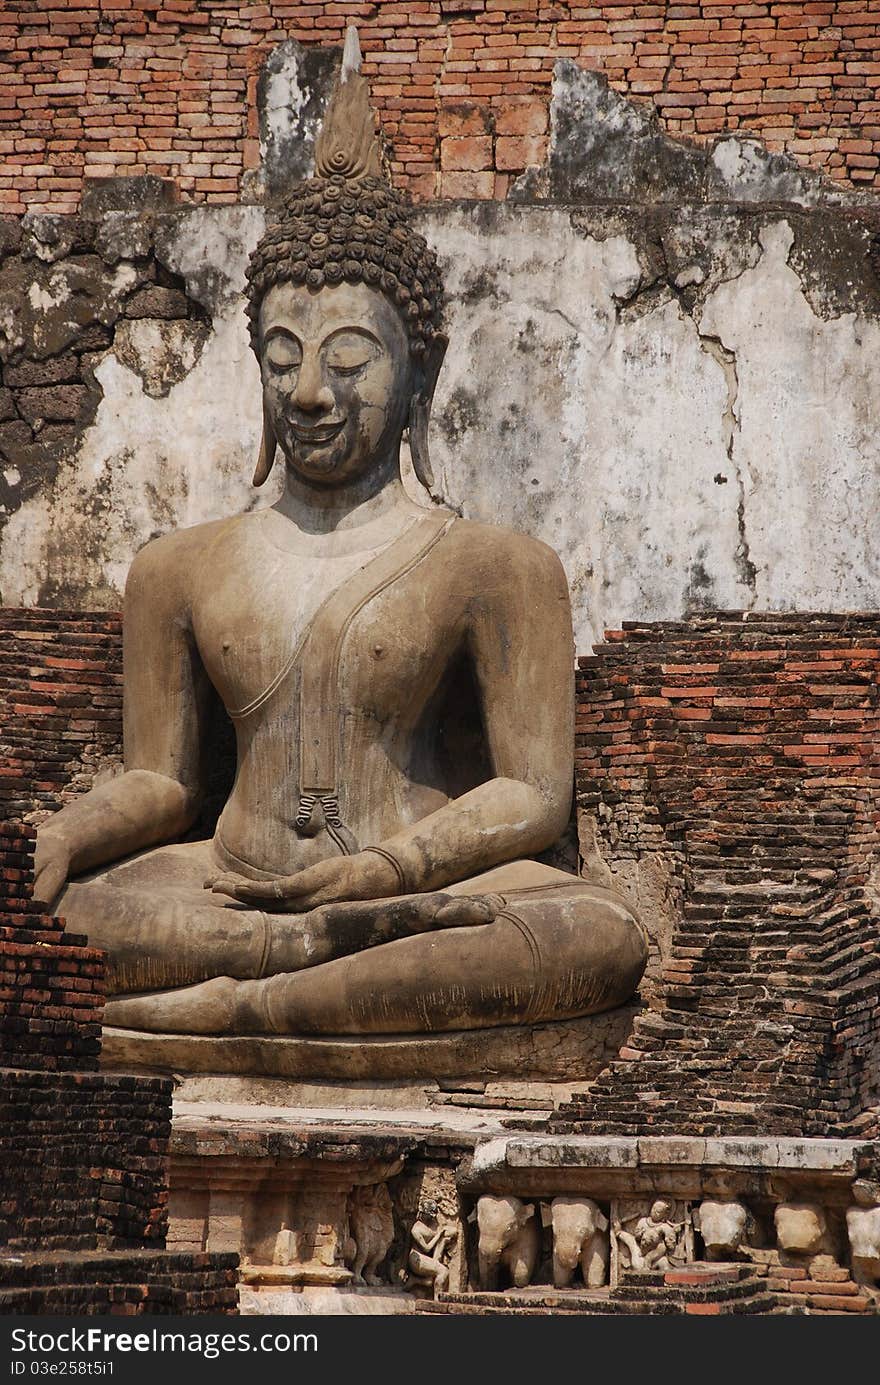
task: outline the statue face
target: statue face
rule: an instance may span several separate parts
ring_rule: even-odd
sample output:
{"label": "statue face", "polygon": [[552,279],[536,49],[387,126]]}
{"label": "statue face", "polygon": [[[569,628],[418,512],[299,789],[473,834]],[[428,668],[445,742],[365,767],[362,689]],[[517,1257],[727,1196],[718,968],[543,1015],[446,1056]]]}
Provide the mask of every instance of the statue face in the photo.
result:
{"label": "statue face", "polygon": [[289,467],[304,480],[331,488],[354,480],[397,451],[408,414],[413,385],[408,336],[396,310],[384,295],[364,285],[338,284],[313,291],[302,285],[282,283],[268,290],[260,308],[261,365],[265,408]]}

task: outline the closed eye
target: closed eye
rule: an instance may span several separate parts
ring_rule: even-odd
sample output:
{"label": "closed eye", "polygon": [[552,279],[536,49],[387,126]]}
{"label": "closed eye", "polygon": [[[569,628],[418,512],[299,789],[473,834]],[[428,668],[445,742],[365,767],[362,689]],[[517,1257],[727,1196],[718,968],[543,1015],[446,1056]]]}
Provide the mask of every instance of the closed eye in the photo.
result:
{"label": "closed eye", "polygon": [[328,368],[338,375],[354,375],[361,371],[375,359],[375,353],[364,349],[362,344],[355,350],[335,345],[326,355],[325,361]]}
{"label": "closed eye", "polygon": [[328,363],[328,367],[336,376],[353,376],[359,374],[369,363],[369,359],[353,364],[340,364]]}
{"label": "closed eye", "polygon": [[272,337],[267,343],[265,350],[265,357],[271,369],[276,372],[283,372],[298,369],[302,362],[302,349],[296,340],[288,336],[280,334]]}
{"label": "closed eye", "polygon": [[377,358],[380,352],[379,345],[360,331],[342,330],[333,335],[325,344],[323,354],[326,367],[337,375],[345,376],[357,374]]}

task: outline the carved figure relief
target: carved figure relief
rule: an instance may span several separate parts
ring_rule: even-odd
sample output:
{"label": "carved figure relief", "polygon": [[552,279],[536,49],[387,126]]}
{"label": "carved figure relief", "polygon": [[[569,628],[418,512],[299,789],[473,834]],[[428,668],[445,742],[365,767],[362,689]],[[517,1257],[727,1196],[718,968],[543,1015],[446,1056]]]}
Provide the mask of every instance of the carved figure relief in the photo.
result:
{"label": "carved figure relief", "polygon": [[391,1199],[386,1183],[354,1187],[349,1199],[349,1221],[351,1245],[346,1256],[352,1270],[354,1282],[377,1286],[384,1282],[377,1271],[394,1240],[394,1219]]}
{"label": "carved figure relief", "polygon": [[418,1215],[411,1228],[411,1245],[407,1263],[411,1278],[416,1284],[429,1288],[433,1296],[446,1291],[449,1284],[449,1256],[458,1238],[458,1229],[450,1224],[442,1215],[438,1204],[434,1199],[426,1198],[420,1203]]}
{"label": "carved figure relief", "polygon": [[648,1205],[643,1201],[623,1200],[612,1208],[612,1225],[616,1257],[615,1270],[630,1269],[637,1271],[667,1270],[693,1260],[693,1229],[689,1209],[686,1204],[665,1198],[657,1198]]}

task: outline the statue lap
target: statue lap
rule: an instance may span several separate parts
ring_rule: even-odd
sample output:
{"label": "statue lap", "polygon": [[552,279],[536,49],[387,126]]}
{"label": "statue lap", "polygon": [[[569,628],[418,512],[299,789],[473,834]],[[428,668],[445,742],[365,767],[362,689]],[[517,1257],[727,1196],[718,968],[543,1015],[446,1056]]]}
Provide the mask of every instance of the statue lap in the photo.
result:
{"label": "statue lap", "polygon": [[[596,1013],[624,1003],[631,995],[644,967],[646,948],[643,929],[622,899],[612,891],[534,861],[513,861],[443,888],[448,896],[501,895],[501,907],[493,922],[479,926],[430,930],[310,966],[307,915],[271,914],[233,902],[204,888],[204,882],[224,866],[211,840],[156,848],[68,885],[57,907],[69,924],[108,952],[110,981],[117,994],[193,987],[219,975],[255,982],[260,990],[259,1019],[247,1026],[252,1033],[417,1033],[538,1022]],[[290,971],[266,971],[268,930],[305,938],[302,966]]]}

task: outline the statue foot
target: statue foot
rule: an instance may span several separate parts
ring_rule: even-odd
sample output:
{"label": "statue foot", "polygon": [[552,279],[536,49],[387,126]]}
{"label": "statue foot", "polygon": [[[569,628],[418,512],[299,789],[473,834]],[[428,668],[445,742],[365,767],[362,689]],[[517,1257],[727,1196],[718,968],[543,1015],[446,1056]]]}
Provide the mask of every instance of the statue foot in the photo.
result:
{"label": "statue foot", "polygon": [[105,1005],[103,1021],[105,1026],[157,1032],[211,1035],[227,1032],[231,1029],[235,1015],[238,990],[241,983],[230,977],[219,977],[197,985],[145,995],[111,999]]}

